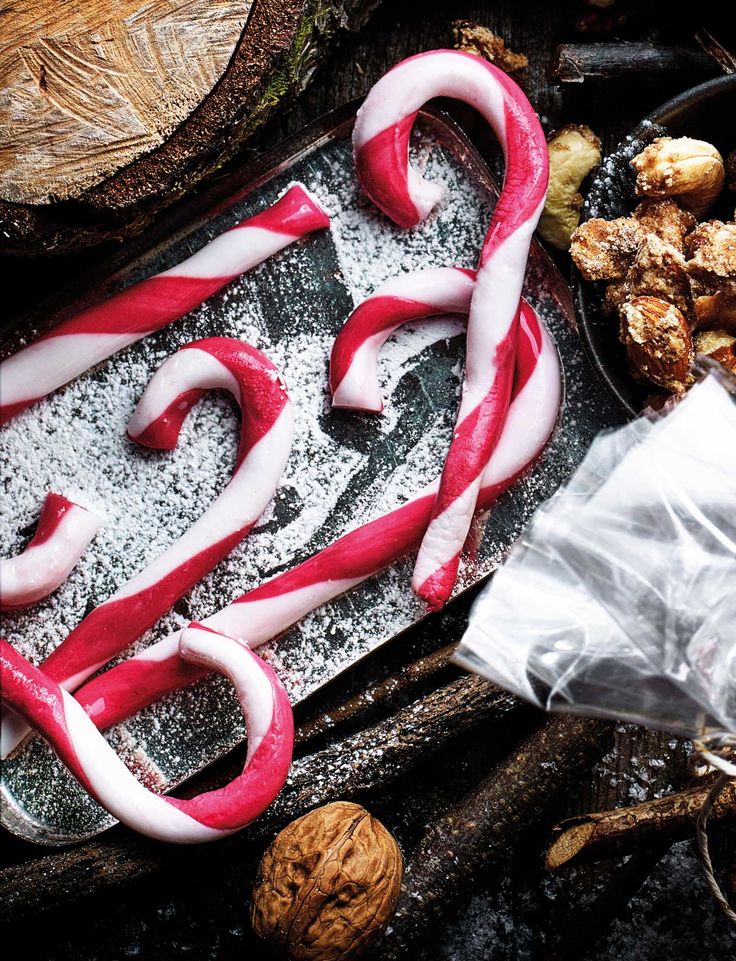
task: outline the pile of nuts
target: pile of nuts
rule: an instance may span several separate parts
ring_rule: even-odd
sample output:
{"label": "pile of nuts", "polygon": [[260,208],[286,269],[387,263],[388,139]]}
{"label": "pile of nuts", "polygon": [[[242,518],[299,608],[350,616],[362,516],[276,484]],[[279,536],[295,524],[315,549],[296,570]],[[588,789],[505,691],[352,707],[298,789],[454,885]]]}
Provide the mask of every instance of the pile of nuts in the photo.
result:
{"label": "pile of nuts", "polygon": [[692,139],[659,137],[631,161],[636,174],[636,194],[644,198],[631,215],[609,221],[595,217],[574,230],[570,253],[585,280],[607,282],[603,308],[620,321],[620,338],[625,347],[633,376],[672,393],[682,393],[691,381],[690,368],[696,353],[710,356],[736,372],[736,224],[733,219],[700,221],[722,194],[729,170],[729,189],[736,190],[730,175],[736,166],[736,152],[725,162],[712,144]]}

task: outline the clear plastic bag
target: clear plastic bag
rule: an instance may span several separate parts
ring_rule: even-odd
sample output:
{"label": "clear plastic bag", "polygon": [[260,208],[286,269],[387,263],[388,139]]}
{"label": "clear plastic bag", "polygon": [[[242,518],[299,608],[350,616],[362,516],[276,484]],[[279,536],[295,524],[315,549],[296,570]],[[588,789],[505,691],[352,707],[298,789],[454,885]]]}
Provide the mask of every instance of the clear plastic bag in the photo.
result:
{"label": "clear plastic bag", "polygon": [[627,719],[697,739],[717,731],[736,734],[736,380],[715,367],[675,407],[663,414],[642,417],[625,427],[599,436],[575,475],[537,514],[528,530],[474,605],[468,628],[454,659],[547,710],[566,710],[594,716]]}

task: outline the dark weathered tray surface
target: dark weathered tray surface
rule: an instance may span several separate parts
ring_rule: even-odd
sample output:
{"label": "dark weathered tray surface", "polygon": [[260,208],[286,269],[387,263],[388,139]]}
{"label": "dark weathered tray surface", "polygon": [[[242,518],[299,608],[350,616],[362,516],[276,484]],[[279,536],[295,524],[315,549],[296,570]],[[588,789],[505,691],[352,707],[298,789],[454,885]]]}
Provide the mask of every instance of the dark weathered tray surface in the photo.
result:
{"label": "dark weathered tray surface", "polygon": [[[448,202],[418,230],[402,233],[376,214],[356,188],[348,139],[352,121],[343,110],[289,146],[273,169],[167,242],[140,256],[123,272],[85,295],[86,300],[172,265],[218,232],[269,203],[292,181],[301,180],[318,195],[333,216],[333,231],[301,242],[239,280],[188,317],[127,350],[24,415],[3,432],[5,483],[15,506],[7,531],[19,532],[1,547],[7,554],[18,550],[43,486],[80,488],[100,497],[110,516],[107,526],[64,587],[46,604],[7,619],[6,634],[35,660],[58,643],[89,606],[104,599],[198,516],[227,479],[235,452],[238,418],[224,398],[208,397],[190,417],[177,452],[162,455],[140,450],[123,441],[125,424],[152,371],[178,346],[203,335],[225,334],[243,337],[265,349],[285,375],[297,409],[297,437],[282,488],[257,531],[140,641],[142,647],[190,619],[204,617],[243,592],[323,546],[339,534],[403,501],[438,472],[454,419],[464,345],[458,320],[442,319],[401,332],[385,349],[380,368],[388,406],[382,419],[330,411],[326,390],[327,362],[332,339],[357,301],[394,272],[444,264],[473,265],[492,204],[493,186],[485,166],[459,131],[438,113],[424,113],[414,145],[415,161],[448,184]],[[596,432],[619,418],[583,361],[566,286],[542,250],[533,247],[525,292],[552,331],[563,361],[566,389],[562,415],[552,442],[535,468],[499,501],[485,524],[476,560],[462,571],[460,591],[484,577],[497,565],[536,509],[576,467]],[[312,615],[261,651],[277,668],[295,702],[425,615],[409,588],[411,565],[409,558]],[[112,742],[151,788],[168,791],[241,741],[244,733],[235,698],[219,678],[170,696],[109,733]],[[42,742],[34,740],[3,769],[3,823],[19,835],[48,844],[62,844],[96,834],[114,822],[77,787]],[[73,423],[81,441],[68,458],[57,428]],[[43,453],[28,454],[28,435]],[[22,471],[17,470],[19,451],[27,451]]]}

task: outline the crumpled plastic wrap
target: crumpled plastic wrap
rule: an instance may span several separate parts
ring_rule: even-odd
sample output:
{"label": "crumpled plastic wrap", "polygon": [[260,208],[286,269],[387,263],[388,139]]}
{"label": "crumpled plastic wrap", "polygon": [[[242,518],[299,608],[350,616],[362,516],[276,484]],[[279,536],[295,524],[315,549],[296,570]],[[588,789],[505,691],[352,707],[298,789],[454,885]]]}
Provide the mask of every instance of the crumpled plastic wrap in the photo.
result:
{"label": "crumpled plastic wrap", "polygon": [[455,660],[543,708],[638,722],[693,738],[736,731],[736,379],[713,369],[671,411],[643,417],[620,429],[599,435],[572,480],[538,511],[530,527],[475,604]]}

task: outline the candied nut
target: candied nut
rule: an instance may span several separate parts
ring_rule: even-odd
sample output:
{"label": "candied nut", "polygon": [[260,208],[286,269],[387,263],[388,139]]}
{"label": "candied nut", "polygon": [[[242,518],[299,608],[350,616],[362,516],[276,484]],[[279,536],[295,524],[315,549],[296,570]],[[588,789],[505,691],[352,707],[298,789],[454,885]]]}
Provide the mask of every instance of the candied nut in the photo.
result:
{"label": "candied nut", "polygon": [[389,832],[361,806],[348,802],[335,802],[320,807],[297,819],[280,832],[262,858],[251,900],[251,923],[256,934],[284,953],[292,961],[349,961],[357,956],[375,939],[394,912],[403,872],[403,862],[397,843]]}
{"label": "candied nut", "polygon": [[696,334],[694,345],[696,354],[704,354],[718,361],[728,369],[736,372],[736,337],[724,330],[710,330]]}
{"label": "candied nut", "polygon": [[452,24],[454,48],[475,54],[489,61],[508,73],[517,72],[528,68],[528,59],[526,55],[517,53],[507,48],[503,39],[485,26],[469,20],[458,20]]}
{"label": "candied nut", "polygon": [[622,306],[632,297],[628,286],[625,281],[617,281],[608,285],[606,289],[603,301],[603,311],[607,314],[617,314]]}
{"label": "candied nut", "polygon": [[655,140],[630,161],[637,174],[636,185],[637,194],[650,197],[676,197],[681,204],[697,216],[702,216],[713,203],[724,186],[725,178],[723,159],[714,146],[706,142],[685,137],[675,139],[664,137]]}
{"label": "candied nut", "polygon": [[621,339],[626,348],[628,357],[634,368],[650,381],[669,390],[682,391],[687,382],[694,354],[692,340],[688,324],[680,310],[672,304],[655,297],[642,296],[633,299],[621,308]]}
{"label": "candied nut", "polygon": [[589,281],[618,280],[625,276],[644,237],[644,233],[639,223],[632,218],[619,218],[610,222],[600,218],[594,218],[579,226],[572,234],[570,252],[574,262],[584,278]]}
{"label": "candied nut", "polygon": [[654,233],[662,240],[676,248],[681,253],[685,254],[685,237],[697,226],[697,221],[693,214],[683,209],[673,200],[669,198],[662,199],[645,199],[638,205],[633,214],[634,218],[639,222],[646,233]]}
{"label": "candied nut", "polygon": [[[732,289],[736,294],[736,224],[713,220],[699,224],[687,237],[686,248],[690,258],[686,267],[690,273],[713,291]],[[733,280],[732,284],[722,282]]]}
{"label": "candied nut", "polygon": [[544,209],[539,222],[539,233],[549,243],[561,250],[569,250],[572,233],[579,223],[583,199],[579,191],[582,181],[601,160],[601,144],[599,139],[588,126],[568,125],[557,131],[548,139],[548,148],[550,168],[549,184]]}
{"label": "candied nut", "polygon": [[736,294],[729,294],[721,291],[696,297],[693,302],[696,328],[702,329],[707,327],[723,329],[736,334]]}
{"label": "candied nut", "polygon": [[676,248],[650,233],[646,235],[639,247],[635,258],[624,280],[628,295],[627,299],[646,295],[660,298],[673,304],[687,317],[691,311],[690,283],[685,268],[685,260]]}

